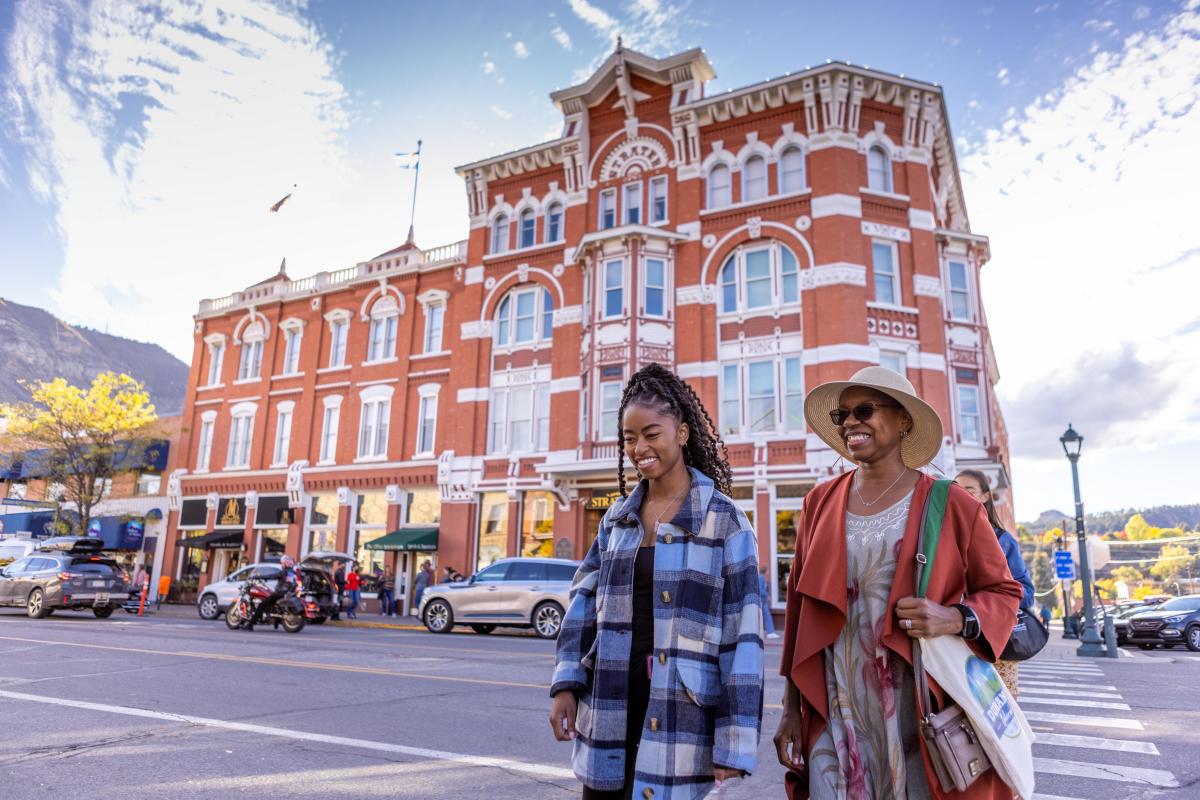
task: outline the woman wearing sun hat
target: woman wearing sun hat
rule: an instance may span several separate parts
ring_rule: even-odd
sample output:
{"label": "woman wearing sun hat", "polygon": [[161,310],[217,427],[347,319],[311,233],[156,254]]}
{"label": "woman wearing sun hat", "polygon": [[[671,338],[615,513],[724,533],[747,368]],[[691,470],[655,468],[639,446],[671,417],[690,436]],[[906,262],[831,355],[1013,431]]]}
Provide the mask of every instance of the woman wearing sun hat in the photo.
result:
{"label": "woman wearing sun hat", "polygon": [[781,671],[785,678],[784,714],[774,739],[791,798],[881,800],[961,798],[1011,800],[1013,792],[990,770],[962,793],[941,791],[917,729],[916,695],[911,664],[913,638],[961,634],[979,656],[993,663],[1009,639],[1022,587],[1010,577],[1004,555],[980,503],[956,485],[950,487],[943,527],[924,600],[913,597],[914,567],[920,517],[934,480],[918,470],[931,462],[940,449],[943,431],[939,416],[901,375],[881,367],[867,367],[847,380],[820,385],[805,400],[806,422],[822,440],[857,468],[814,488],[805,498],[788,592]]}

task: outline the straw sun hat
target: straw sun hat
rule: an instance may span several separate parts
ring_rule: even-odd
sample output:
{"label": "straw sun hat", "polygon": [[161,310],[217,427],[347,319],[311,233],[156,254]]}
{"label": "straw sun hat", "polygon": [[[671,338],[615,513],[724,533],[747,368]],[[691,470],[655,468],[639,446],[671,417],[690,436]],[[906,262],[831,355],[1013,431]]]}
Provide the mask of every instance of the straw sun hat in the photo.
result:
{"label": "straw sun hat", "polygon": [[901,443],[901,453],[904,464],[909,467],[918,468],[930,463],[940,450],[943,433],[941,421],[936,411],[928,404],[916,396],[914,387],[904,376],[883,367],[871,366],[859,370],[849,380],[823,383],[807,395],[804,408],[806,420],[817,436],[845,458],[854,461],[830,416],[830,411],[837,409],[843,392],[851,387],[864,387],[878,391],[890,397],[903,407],[913,419],[913,426]]}

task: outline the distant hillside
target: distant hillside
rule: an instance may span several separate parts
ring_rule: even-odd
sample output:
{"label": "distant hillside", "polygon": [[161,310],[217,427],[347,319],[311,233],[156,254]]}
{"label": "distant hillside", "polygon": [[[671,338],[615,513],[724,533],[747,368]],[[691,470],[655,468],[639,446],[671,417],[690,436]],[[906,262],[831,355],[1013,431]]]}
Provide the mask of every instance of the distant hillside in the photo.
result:
{"label": "distant hillside", "polygon": [[[1189,530],[1196,530],[1200,524],[1200,504],[1161,506],[1144,509],[1131,509],[1085,514],[1085,525],[1088,531],[1096,534],[1123,530],[1130,517],[1140,513],[1149,525],[1162,528],[1180,527]],[[1044,511],[1035,521],[1023,523],[1031,533],[1041,533],[1049,529],[1060,526],[1065,519],[1069,528],[1073,526],[1073,512],[1069,513],[1056,510]]]}
{"label": "distant hillside", "polygon": [[48,380],[61,376],[74,385],[87,386],[100,372],[111,371],[129,374],[144,384],[161,417],[181,413],[187,385],[189,367],[159,346],[68,325],[44,310],[14,303],[0,298],[0,402],[29,401],[29,393],[19,384],[19,380]]}

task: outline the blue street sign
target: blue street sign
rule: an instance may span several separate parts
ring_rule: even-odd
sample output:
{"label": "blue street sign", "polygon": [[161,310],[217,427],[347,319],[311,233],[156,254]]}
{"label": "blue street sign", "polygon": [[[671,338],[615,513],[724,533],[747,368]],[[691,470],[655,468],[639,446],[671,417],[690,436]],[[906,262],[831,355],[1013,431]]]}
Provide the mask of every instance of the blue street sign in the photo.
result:
{"label": "blue street sign", "polygon": [[1055,559],[1056,577],[1060,580],[1074,580],[1076,576],[1072,556],[1069,551],[1055,551]]}

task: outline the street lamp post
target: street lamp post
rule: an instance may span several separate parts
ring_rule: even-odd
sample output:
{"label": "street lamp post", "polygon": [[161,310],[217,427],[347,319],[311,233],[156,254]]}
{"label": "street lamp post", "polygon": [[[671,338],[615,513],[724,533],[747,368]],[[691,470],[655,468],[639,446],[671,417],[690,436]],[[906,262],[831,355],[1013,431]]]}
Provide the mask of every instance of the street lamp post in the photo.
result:
{"label": "street lamp post", "polygon": [[1092,584],[1085,531],[1083,507],[1080,490],[1078,471],[1078,461],[1083,441],[1083,437],[1069,424],[1068,430],[1059,438],[1065,453],[1071,464],[1075,503],[1075,520],[1081,575],[1083,586],[1084,620],[1083,629],[1080,633],[1081,643],[1076,652],[1078,656],[1107,657],[1107,651],[1095,628],[1095,619],[1092,601]]}

